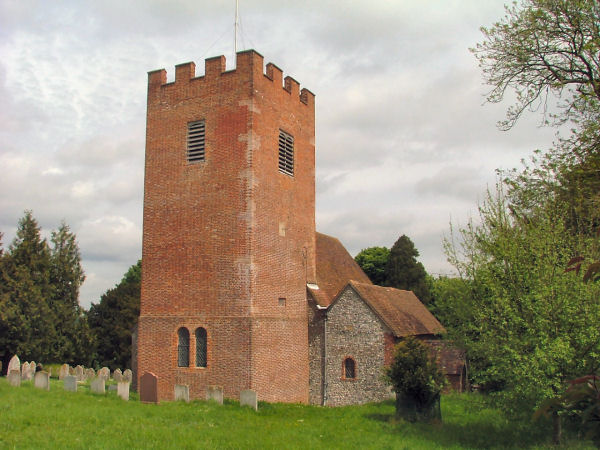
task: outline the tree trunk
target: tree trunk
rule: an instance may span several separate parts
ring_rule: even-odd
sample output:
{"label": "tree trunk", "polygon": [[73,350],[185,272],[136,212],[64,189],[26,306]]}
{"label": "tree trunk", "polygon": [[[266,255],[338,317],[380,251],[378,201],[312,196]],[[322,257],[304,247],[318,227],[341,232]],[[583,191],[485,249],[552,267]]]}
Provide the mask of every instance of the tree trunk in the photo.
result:
{"label": "tree trunk", "polygon": [[561,417],[559,416],[557,411],[554,411],[552,415],[553,421],[553,443],[556,445],[560,445],[562,432],[561,421]]}

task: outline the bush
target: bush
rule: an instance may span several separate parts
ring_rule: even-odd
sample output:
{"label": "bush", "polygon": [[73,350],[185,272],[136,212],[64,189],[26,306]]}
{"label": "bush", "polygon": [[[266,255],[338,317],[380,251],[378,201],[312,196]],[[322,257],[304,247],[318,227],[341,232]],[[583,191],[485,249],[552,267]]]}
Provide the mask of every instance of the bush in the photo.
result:
{"label": "bush", "polygon": [[391,384],[396,395],[396,414],[410,421],[425,420],[441,420],[440,399],[440,394],[446,383],[446,379],[439,369],[437,363],[431,355],[428,347],[413,337],[409,337],[399,343],[396,347],[393,362],[386,370],[385,376]]}

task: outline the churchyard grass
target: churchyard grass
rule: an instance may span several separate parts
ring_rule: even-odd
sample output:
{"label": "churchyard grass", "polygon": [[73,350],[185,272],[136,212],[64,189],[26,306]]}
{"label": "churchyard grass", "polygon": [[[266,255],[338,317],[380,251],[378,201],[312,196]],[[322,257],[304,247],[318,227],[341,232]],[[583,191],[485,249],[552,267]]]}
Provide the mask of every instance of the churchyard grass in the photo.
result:
{"label": "churchyard grass", "polygon": [[[528,421],[511,421],[479,395],[445,395],[442,400],[443,425],[410,424],[394,418],[393,402],[340,408],[326,408],[298,405],[260,403],[258,412],[238,406],[236,402],[226,401],[224,405],[204,402],[165,402],[158,405],[141,404],[134,392],[128,402],[119,399],[113,391],[103,396],[92,394],[85,384],[76,393],[63,391],[62,382],[52,379],[50,392],[35,389],[31,382],[24,382],[21,387],[11,387],[5,378],[0,378],[0,448],[299,448],[369,448],[386,449],[483,448],[551,448],[549,423],[532,423]],[[591,444],[567,434],[565,448],[594,448]]]}

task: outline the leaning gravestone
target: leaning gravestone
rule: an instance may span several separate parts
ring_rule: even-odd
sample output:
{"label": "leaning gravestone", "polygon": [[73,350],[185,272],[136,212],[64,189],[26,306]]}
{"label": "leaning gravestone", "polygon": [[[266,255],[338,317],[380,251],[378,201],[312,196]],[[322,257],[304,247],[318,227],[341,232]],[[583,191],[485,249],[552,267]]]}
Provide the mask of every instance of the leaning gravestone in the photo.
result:
{"label": "leaning gravestone", "polygon": [[207,400],[211,401],[215,401],[218,403],[222,405],[223,403],[223,388],[220,386],[212,386],[212,385],[207,387],[206,398]]}
{"label": "leaning gravestone", "polygon": [[176,401],[182,400],[186,402],[189,402],[189,385],[182,385],[176,384],[174,388],[175,400]]}
{"label": "leaning gravestone", "polygon": [[50,390],[49,378],[49,373],[44,371],[40,371],[35,373],[34,380],[34,386],[37,388],[44,389],[48,391]]}
{"label": "leaning gravestone", "polygon": [[109,380],[110,378],[110,369],[107,368],[109,367],[102,367],[98,372],[97,376],[102,378],[106,381],[105,382]]}
{"label": "leaning gravestone", "polygon": [[64,386],[64,390],[74,392],[78,391],[77,390],[77,379],[75,376],[69,375],[64,378],[63,381]]}
{"label": "leaning gravestone", "polygon": [[102,377],[98,377],[93,380],[90,387],[91,388],[91,392],[99,394],[105,394],[105,381]]}
{"label": "leaning gravestone", "polygon": [[21,382],[21,375],[19,371],[15,369],[11,370],[8,374],[8,381],[11,386],[15,386],[16,387],[20,386]]}
{"label": "leaning gravestone", "polygon": [[63,380],[65,377],[69,375],[69,368],[70,368],[68,364],[63,364],[60,369],[59,374],[59,380]]}
{"label": "leaning gravestone", "polygon": [[114,381],[119,382],[123,381],[123,376],[121,370],[117,368],[113,373],[113,377],[112,377]]}
{"label": "leaning gravestone", "polygon": [[129,391],[130,383],[125,381],[122,381],[117,383],[117,395],[123,399],[123,400],[128,401],[129,399]]}
{"label": "leaning gravestone", "polygon": [[127,382],[131,383],[132,379],[132,372],[130,369],[126,369],[123,373],[123,381],[127,381]]}
{"label": "leaning gravestone", "polygon": [[144,403],[158,403],[158,377],[151,372],[146,372],[141,376],[140,381],[140,385],[139,389],[140,395],[140,401]]}
{"label": "leaning gravestone", "polygon": [[257,396],[255,391],[251,390],[244,390],[240,392],[240,406],[249,406],[253,408],[255,410],[257,410]]}
{"label": "leaning gravestone", "polygon": [[21,366],[20,361],[17,355],[14,355],[9,362],[7,370],[7,373],[9,373],[13,370],[18,370],[20,375],[21,371]]}

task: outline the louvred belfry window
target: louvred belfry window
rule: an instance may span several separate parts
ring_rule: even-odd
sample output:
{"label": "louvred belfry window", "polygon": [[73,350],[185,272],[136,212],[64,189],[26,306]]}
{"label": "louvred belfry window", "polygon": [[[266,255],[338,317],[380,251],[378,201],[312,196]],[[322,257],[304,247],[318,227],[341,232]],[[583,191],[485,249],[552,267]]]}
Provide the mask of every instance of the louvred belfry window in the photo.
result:
{"label": "louvred belfry window", "polygon": [[294,175],[294,138],[289,134],[281,130],[280,129],[279,136],[279,171],[285,174],[292,176]]}
{"label": "louvred belfry window", "polygon": [[191,163],[205,160],[205,120],[190,122],[188,123],[187,146],[187,162]]}

